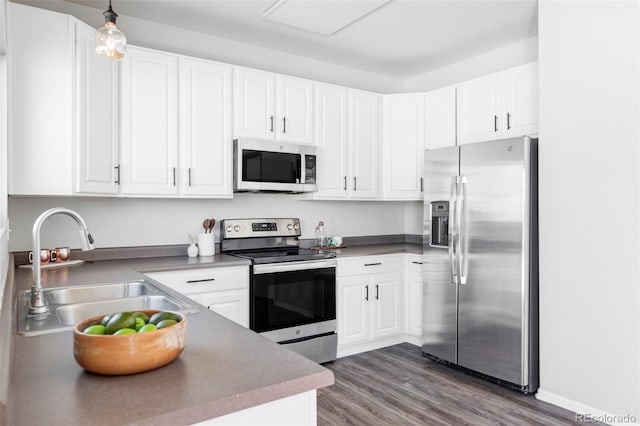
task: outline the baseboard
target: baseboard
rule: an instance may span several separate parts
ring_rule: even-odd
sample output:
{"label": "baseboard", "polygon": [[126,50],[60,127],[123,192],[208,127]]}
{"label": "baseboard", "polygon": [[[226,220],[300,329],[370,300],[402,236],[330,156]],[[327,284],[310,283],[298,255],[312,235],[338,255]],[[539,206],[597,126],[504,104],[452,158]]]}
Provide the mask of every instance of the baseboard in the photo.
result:
{"label": "baseboard", "polygon": [[405,335],[395,335],[374,340],[358,344],[338,346],[337,353],[338,358],[353,355],[394,345],[406,342]]}
{"label": "baseboard", "polygon": [[592,423],[597,422],[615,425],[640,425],[639,420],[637,417],[627,413],[618,415],[611,414],[599,409],[594,408],[584,404],[539,388],[536,394],[536,398],[540,400],[565,409],[572,411],[576,413],[576,423]]}
{"label": "baseboard", "polygon": [[407,334],[406,336],[405,334],[405,342],[409,343],[415,346],[420,347],[422,346],[422,339],[423,338],[412,335]]}

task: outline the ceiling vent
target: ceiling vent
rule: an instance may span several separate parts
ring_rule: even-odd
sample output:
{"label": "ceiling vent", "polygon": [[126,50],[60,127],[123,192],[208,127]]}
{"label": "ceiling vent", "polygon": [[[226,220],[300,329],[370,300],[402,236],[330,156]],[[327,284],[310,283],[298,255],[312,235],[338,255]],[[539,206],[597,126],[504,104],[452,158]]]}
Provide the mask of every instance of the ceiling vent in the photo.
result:
{"label": "ceiling vent", "polygon": [[264,19],[327,36],[332,35],[352,24],[372,12],[390,2],[390,0],[278,0],[261,14]]}

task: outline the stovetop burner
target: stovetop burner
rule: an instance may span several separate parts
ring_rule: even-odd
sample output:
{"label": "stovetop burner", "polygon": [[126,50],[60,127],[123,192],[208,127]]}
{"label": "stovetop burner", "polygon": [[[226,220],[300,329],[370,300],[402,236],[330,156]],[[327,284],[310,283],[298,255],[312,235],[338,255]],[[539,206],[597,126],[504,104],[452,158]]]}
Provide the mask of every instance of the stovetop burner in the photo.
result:
{"label": "stovetop burner", "polygon": [[336,253],[332,252],[315,250],[293,247],[295,248],[277,249],[272,249],[257,251],[245,251],[230,253],[235,256],[249,259],[255,264],[261,264],[287,262],[317,260],[327,259],[336,257]]}
{"label": "stovetop burner", "polygon": [[225,219],[221,221],[221,251],[228,254],[248,259],[254,264],[265,264],[287,262],[323,260],[337,257],[334,252],[308,249],[299,247],[299,238],[301,234],[301,226],[298,218],[261,218],[257,219]]}

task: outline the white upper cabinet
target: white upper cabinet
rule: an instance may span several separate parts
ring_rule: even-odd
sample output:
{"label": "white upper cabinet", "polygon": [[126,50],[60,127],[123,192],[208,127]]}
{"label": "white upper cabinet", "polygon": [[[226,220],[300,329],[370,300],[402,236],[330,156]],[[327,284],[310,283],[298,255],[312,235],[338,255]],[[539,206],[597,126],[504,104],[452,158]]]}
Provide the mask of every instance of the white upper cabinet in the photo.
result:
{"label": "white upper cabinet", "polygon": [[187,195],[231,197],[233,193],[232,174],[231,103],[231,66],[193,58],[179,57],[180,88],[179,92],[180,130],[180,164],[178,178],[181,193]]}
{"label": "white upper cabinet", "polygon": [[537,63],[532,63],[462,83],[457,86],[457,112],[458,144],[470,143],[519,136],[527,134],[534,134],[538,132],[538,80]]}
{"label": "white upper cabinet", "polygon": [[423,177],[423,164],[425,136],[425,99],[423,94],[405,94],[401,95],[384,95],[383,107],[383,199],[398,200],[413,200],[422,199]]}
{"label": "white upper cabinet", "polygon": [[496,73],[460,84],[457,88],[457,112],[458,144],[464,144],[501,138],[501,131],[503,124],[503,99],[504,77],[503,73]]}
{"label": "white upper cabinet", "polygon": [[9,195],[73,195],[73,151],[74,135],[73,122],[74,64],[73,60],[75,29],[71,16],[11,2],[7,2],[8,14],[8,136]]}
{"label": "white upper cabinet", "polygon": [[303,144],[313,144],[313,82],[307,80],[279,75],[276,78],[276,92],[277,96],[276,105],[276,115],[279,121],[275,128],[277,128],[276,137],[279,140]]}
{"label": "white upper cabinet", "polygon": [[250,138],[269,139],[302,144],[313,144],[313,123],[314,119],[313,102],[313,85],[312,81],[244,68],[235,67],[233,72],[234,88],[233,102],[234,106],[234,138],[246,137]]}
{"label": "white upper cabinet", "polygon": [[348,90],[342,87],[325,84],[317,83],[315,96],[316,102],[316,140],[318,145],[317,154],[317,165],[318,169],[317,182],[318,191],[313,195],[317,198],[347,198],[348,160],[348,127],[347,120]]}
{"label": "white upper cabinet", "polygon": [[456,86],[450,86],[437,90],[431,91],[425,94],[425,149],[435,149],[454,146],[456,145]]}
{"label": "white upper cabinet", "polygon": [[505,96],[506,128],[503,128],[503,138],[537,134],[539,126],[538,63],[533,63],[524,65],[510,69],[505,72]]}
{"label": "white upper cabinet", "polygon": [[78,21],[75,26],[76,30],[76,182],[75,190],[79,193],[118,194],[118,153],[117,112],[118,68],[117,63],[105,60],[95,55],[95,29]]}
{"label": "white upper cabinet", "polygon": [[376,199],[379,194],[378,174],[379,118],[379,101],[380,95],[317,82],[315,95],[316,101],[316,141],[318,145],[318,190],[313,196],[317,199]]}
{"label": "white upper cabinet", "polygon": [[178,57],[172,54],[129,46],[122,64],[121,111],[121,185],[123,194],[132,195],[171,195],[177,193],[178,117]]}
{"label": "white upper cabinet", "polygon": [[235,67],[233,72],[234,86],[233,100],[234,106],[234,134],[235,138],[244,137],[270,139],[275,138],[275,104],[274,95],[275,79],[273,74],[264,72]]}
{"label": "white upper cabinet", "polygon": [[379,195],[379,139],[380,117],[380,95],[374,93],[349,89],[349,111],[350,173],[351,180],[349,188],[351,199],[376,199]]}

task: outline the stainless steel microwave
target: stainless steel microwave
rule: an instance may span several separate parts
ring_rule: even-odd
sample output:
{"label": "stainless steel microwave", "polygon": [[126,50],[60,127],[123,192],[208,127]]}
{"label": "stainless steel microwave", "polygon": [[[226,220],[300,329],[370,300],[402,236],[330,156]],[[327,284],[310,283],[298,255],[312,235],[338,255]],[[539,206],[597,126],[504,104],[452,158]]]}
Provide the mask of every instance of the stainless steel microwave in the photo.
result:
{"label": "stainless steel microwave", "polygon": [[256,139],[236,139],[234,143],[234,192],[284,192],[295,193],[316,191],[317,161],[314,147],[288,144]]}

